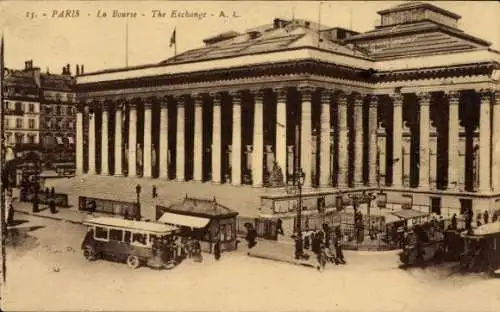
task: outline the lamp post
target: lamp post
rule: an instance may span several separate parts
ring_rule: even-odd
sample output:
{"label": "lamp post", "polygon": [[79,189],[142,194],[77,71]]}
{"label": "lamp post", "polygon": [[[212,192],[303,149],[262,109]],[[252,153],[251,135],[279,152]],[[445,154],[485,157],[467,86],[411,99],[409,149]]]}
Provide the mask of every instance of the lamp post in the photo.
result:
{"label": "lamp post", "polygon": [[136,220],[140,220],[141,218],[140,199],[141,187],[138,183],[136,186],[137,203],[136,206]]}
{"label": "lamp post", "polygon": [[294,179],[298,188],[299,194],[297,210],[297,233],[295,243],[295,259],[299,259],[303,257],[303,250],[302,227],[302,185],[304,182],[305,174],[301,168],[299,168],[294,175]]}

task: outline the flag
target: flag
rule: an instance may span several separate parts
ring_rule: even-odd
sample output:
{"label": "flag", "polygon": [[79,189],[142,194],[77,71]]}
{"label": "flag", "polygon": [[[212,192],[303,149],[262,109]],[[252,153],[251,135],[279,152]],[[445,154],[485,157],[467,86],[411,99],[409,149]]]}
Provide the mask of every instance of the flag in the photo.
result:
{"label": "flag", "polygon": [[170,41],[170,45],[169,47],[175,46],[176,44],[176,28],[174,28],[174,30],[171,36]]}

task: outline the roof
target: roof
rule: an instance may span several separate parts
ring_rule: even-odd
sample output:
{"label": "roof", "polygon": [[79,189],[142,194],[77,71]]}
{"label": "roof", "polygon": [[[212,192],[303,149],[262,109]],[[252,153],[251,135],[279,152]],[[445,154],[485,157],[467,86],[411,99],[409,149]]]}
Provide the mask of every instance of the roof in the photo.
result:
{"label": "roof", "polygon": [[70,76],[64,75],[57,75],[45,73],[41,73],[41,81],[43,89],[47,89],[61,91],[65,91],[69,92],[73,91],[74,82],[75,82],[74,78]]}
{"label": "roof", "polygon": [[116,218],[108,217],[92,217],[84,221],[84,225],[98,225],[114,227],[129,229],[139,231],[152,232],[160,234],[166,234],[171,232],[177,229],[177,227],[160,223],[147,222],[143,221],[136,221]]}
{"label": "roof", "polygon": [[493,222],[495,223],[490,223],[482,225],[474,229],[473,230],[473,234],[471,235],[478,236],[489,235],[496,234],[500,234],[500,222]]}
{"label": "roof", "polygon": [[428,213],[422,212],[416,210],[410,209],[404,209],[392,212],[390,212],[394,215],[402,219],[407,219],[414,218],[423,217],[428,215]]}
{"label": "roof", "polygon": [[462,17],[461,16],[449,11],[429,3],[418,1],[411,1],[396,6],[388,9],[381,10],[377,12],[380,16],[387,13],[400,11],[404,11],[417,8],[427,8],[440,13],[456,19],[460,19]]}
{"label": "roof", "polygon": [[186,197],[182,202],[174,204],[168,207],[163,207],[163,210],[174,213],[195,216],[203,216],[207,217],[224,216],[230,217],[235,216],[238,214],[237,212],[217,202],[216,202],[215,198],[212,200],[207,199],[191,198]]}
{"label": "roof", "polygon": [[163,61],[159,64],[168,64],[188,62],[205,60],[217,58],[259,53],[279,51],[301,47],[313,47],[341,53],[349,55],[363,55],[363,53],[355,49],[334,42],[328,39],[328,34],[318,33],[318,27],[323,30],[331,27],[321,26],[311,22],[306,26],[305,21],[297,20],[287,22],[284,26],[275,28],[273,25],[264,25],[247,30],[245,33],[239,34],[235,32],[226,32],[222,34],[214,36],[208,39],[210,43],[215,38],[228,38],[200,48],[187,51],[178,55]]}
{"label": "roof", "polygon": [[6,75],[4,82],[6,86],[14,86],[22,88],[40,88],[40,82],[37,78],[36,72],[32,70],[31,71],[17,70],[9,70]]}
{"label": "roof", "polygon": [[161,217],[156,221],[162,223],[193,228],[205,228],[210,221],[210,219],[180,214],[171,212],[164,212]]}

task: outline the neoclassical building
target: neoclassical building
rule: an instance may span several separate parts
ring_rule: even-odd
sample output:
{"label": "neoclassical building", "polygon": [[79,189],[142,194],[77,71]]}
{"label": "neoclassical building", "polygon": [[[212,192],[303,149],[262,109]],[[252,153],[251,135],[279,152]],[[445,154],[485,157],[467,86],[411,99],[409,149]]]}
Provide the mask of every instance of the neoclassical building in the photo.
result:
{"label": "neoclassical building", "polygon": [[152,178],[156,179],[267,187],[275,180],[277,170],[284,184],[290,184],[297,165],[305,172],[304,187],[311,192],[347,192],[357,190],[383,190],[392,202],[403,201],[410,197],[414,204],[427,205],[439,213],[440,207],[487,209],[500,209],[500,53],[490,48],[490,43],[466,33],[458,28],[459,16],[428,3],[412,2],[379,12],[382,23],[364,34],[338,27],[330,28],[307,21],[275,19],[273,23],[250,29],[243,33],[227,32],[204,40],[204,47],[182,53],[157,64],[88,73],[77,76],[77,92],[80,104],[77,114],[76,161],[78,174]]}

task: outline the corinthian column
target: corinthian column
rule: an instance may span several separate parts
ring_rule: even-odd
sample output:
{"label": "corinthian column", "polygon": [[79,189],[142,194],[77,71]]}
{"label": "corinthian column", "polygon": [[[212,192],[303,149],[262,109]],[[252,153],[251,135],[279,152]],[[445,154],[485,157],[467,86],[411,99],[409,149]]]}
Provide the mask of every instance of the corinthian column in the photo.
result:
{"label": "corinthian column", "polygon": [[325,187],[329,186],[331,182],[331,144],[330,129],[331,125],[330,114],[330,107],[331,95],[328,90],[323,90],[321,94],[321,104],[320,127],[320,186]]}
{"label": "corinthian column", "polygon": [[494,95],[496,100],[493,103],[493,135],[492,142],[495,142],[493,149],[492,164],[493,190],[498,192],[500,189],[500,143],[499,145],[500,139],[500,91],[496,91]]}
{"label": "corinthian column", "polygon": [[143,178],[151,178],[152,176],[152,132],[151,134],[152,128],[152,104],[150,100],[144,103],[144,135],[143,139],[144,145],[144,154],[143,169],[144,167],[143,174]]}
{"label": "corinthian column", "polygon": [[137,143],[137,103],[133,102],[129,102],[129,128],[128,151],[129,154],[128,159],[128,177],[136,177],[137,175]]}
{"label": "corinthian column", "polygon": [[122,128],[123,116],[122,118],[123,103],[115,103],[115,132],[114,137],[115,135],[114,146],[114,176],[123,176],[122,165],[122,150],[123,146],[122,133]]}
{"label": "corinthian column", "polygon": [[430,154],[429,148],[430,136],[430,103],[431,97],[430,93],[423,93],[418,95],[418,99],[420,108],[419,123],[420,140],[419,165],[419,187],[425,189],[429,188],[430,176],[429,178]]}
{"label": "corinthian column", "polygon": [[177,99],[177,131],[176,136],[177,134],[176,145],[176,180],[181,182],[185,181],[185,97],[180,95]]}
{"label": "corinthian column", "polygon": [[255,187],[259,187],[263,185],[263,166],[264,146],[263,123],[263,104],[264,94],[262,90],[253,90],[254,100],[254,119],[253,140],[252,163],[252,185]]}
{"label": "corinthian column", "polygon": [[108,160],[109,140],[108,138],[109,134],[109,122],[108,117],[109,119],[109,113],[108,111],[110,107],[108,102],[104,102],[102,106],[102,119],[101,126],[102,124],[101,135],[101,175],[109,175],[109,164]]}
{"label": "corinthian column", "polygon": [[300,132],[301,136],[300,147],[301,145],[300,156],[300,166],[304,172],[305,176],[303,186],[307,188],[312,186],[312,158],[311,148],[312,144],[312,95],[315,90],[314,88],[307,86],[299,87],[298,90],[301,96],[301,130]]}
{"label": "corinthian column", "polygon": [[479,154],[479,192],[491,192],[491,187],[490,181],[491,179],[491,166],[490,168],[491,155],[491,94],[489,90],[481,90],[480,95],[481,100],[480,105],[480,113]]}
{"label": "corinthian column", "polygon": [[458,159],[459,137],[459,104],[460,92],[451,92],[446,96],[448,96],[449,112],[449,125],[448,132],[449,130],[448,141],[448,182],[447,189],[454,189],[457,187],[458,179],[457,171],[458,169]]}
{"label": "corinthian column", "polygon": [[370,97],[369,108],[369,120],[368,124],[369,128],[369,161],[368,165],[369,169],[368,179],[369,185],[373,187],[377,186],[378,177],[377,176],[377,141],[378,119],[378,97],[374,95]]}
{"label": "corinthian column", "polygon": [[92,107],[89,110],[89,133],[88,137],[89,141],[88,153],[89,155],[88,174],[96,174],[96,116],[95,112]]}
{"label": "corinthian column", "polygon": [[83,165],[84,161],[83,152],[83,140],[84,136],[83,134],[84,130],[83,123],[83,116],[84,106],[82,103],[78,103],[77,107],[76,122],[76,174],[79,175],[83,174]]}
{"label": "corinthian column", "polygon": [[394,94],[392,98],[393,98],[393,187],[402,187],[402,177],[403,179],[402,166],[403,159],[402,150],[402,141],[403,137],[402,133],[403,119],[402,111],[403,95],[401,94]]}
{"label": "corinthian column", "polygon": [[354,148],[355,146],[354,159],[354,186],[363,186],[364,183],[363,178],[363,97],[357,94],[354,98],[354,119],[355,127],[354,125],[355,137],[355,141]]}
{"label": "corinthian column", "polygon": [[195,115],[194,134],[194,152],[193,175],[194,181],[199,182],[203,181],[203,117],[203,97],[200,93],[193,96],[194,102]]}
{"label": "corinthian column", "polygon": [[340,93],[337,100],[338,106],[338,166],[337,179],[338,183],[337,184],[338,188],[346,188],[348,185],[348,171],[349,167],[348,152],[348,135],[347,112],[347,98],[344,93]]}
{"label": "corinthian column", "polygon": [[287,88],[279,88],[274,90],[277,94],[277,100],[276,123],[276,148],[275,146],[276,161],[281,169],[283,176],[283,183],[287,184],[286,183],[287,179],[287,147],[286,143],[287,125]]}
{"label": "corinthian column", "polygon": [[169,175],[168,164],[168,147],[169,143],[168,128],[168,99],[164,98],[160,103],[161,107],[160,108],[160,126],[159,159],[159,174],[160,178],[164,179],[168,179]]}
{"label": "corinthian column", "polygon": [[235,92],[231,94],[233,102],[232,104],[233,112],[232,139],[232,152],[231,156],[232,158],[231,162],[232,164],[231,173],[232,175],[231,180],[233,185],[241,185],[241,166],[242,153],[241,114],[241,105],[243,94],[240,92]]}
{"label": "corinthian column", "polygon": [[221,137],[222,133],[221,132],[222,123],[221,116],[221,112],[222,98],[220,93],[211,94],[213,101],[213,111],[212,144],[212,182],[216,184],[221,183],[221,159],[222,153],[221,142],[222,144]]}

